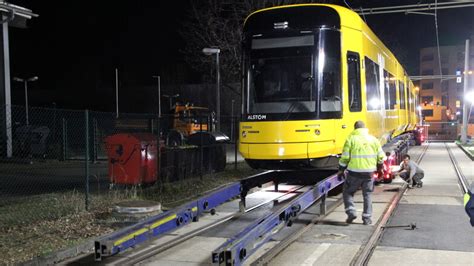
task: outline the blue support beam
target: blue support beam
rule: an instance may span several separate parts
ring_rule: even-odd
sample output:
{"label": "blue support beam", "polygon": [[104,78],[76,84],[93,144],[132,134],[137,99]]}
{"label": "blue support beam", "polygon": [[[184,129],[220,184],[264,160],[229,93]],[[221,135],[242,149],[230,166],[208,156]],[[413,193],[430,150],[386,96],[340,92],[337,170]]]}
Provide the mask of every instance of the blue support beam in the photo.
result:
{"label": "blue support beam", "polygon": [[185,204],[177,208],[149,218],[132,226],[128,227],[95,241],[95,259],[99,261],[106,256],[112,256],[138,244],[142,243],[150,239],[155,238],[187,225],[193,221],[197,221],[199,216],[208,211],[241,194],[242,188],[241,182],[236,182],[191,202]]}
{"label": "blue support beam", "polygon": [[240,265],[244,263],[246,259],[265,243],[269,241],[274,233],[280,228],[287,225],[301,213],[320,199],[325,200],[329,191],[336,187],[345,181],[336,175],[333,175],[314,185],[309,191],[305,192],[275,212],[255,221],[242,231],[215,250],[212,254],[212,263],[222,265]]}

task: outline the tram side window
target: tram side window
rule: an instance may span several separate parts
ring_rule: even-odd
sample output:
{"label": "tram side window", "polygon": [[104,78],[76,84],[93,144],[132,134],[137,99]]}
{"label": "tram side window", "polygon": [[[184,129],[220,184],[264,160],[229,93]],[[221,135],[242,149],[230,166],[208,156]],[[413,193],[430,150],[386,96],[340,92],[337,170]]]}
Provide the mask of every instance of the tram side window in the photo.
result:
{"label": "tram side window", "polygon": [[362,107],[361,102],[361,92],[360,77],[360,73],[359,54],[352,52],[348,52],[347,56],[348,72],[349,104],[349,108],[351,112],[356,112],[361,111]]}
{"label": "tram side window", "polygon": [[403,82],[401,81],[399,81],[399,88],[400,104],[400,109],[406,109],[405,98],[405,87]]}
{"label": "tram side window", "polygon": [[393,110],[395,109],[396,99],[396,85],[395,80],[392,74],[391,75],[388,71],[384,70],[384,91],[385,109],[388,110]]}
{"label": "tram side window", "polygon": [[396,92],[397,89],[396,84],[396,80],[393,75],[389,73],[389,90],[390,96],[389,101],[390,99],[390,110],[394,110],[397,103]]}
{"label": "tram side window", "polygon": [[411,91],[409,91],[408,94],[409,111],[412,112],[413,110],[413,105]]}
{"label": "tram side window", "polygon": [[381,102],[380,103],[379,80],[379,66],[374,62],[367,57],[365,57],[365,64],[366,86],[366,100],[367,110],[379,110]]}

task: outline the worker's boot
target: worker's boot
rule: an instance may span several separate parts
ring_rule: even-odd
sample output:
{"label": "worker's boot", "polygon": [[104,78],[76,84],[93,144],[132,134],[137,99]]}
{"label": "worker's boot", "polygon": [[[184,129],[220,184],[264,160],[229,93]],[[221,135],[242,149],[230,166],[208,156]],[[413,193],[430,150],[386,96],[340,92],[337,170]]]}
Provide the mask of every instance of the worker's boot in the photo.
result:
{"label": "worker's boot", "polygon": [[346,223],[352,223],[357,217],[357,216],[351,213],[349,213],[347,219],[346,218]]}

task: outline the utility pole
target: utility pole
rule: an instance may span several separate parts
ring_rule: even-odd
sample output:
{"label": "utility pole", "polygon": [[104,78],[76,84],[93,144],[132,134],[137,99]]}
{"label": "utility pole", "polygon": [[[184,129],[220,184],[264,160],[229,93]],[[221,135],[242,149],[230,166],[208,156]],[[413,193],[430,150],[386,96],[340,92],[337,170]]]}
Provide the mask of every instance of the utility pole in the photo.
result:
{"label": "utility pole", "polygon": [[466,144],[467,140],[468,122],[468,111],[469,113],[468,106],[467,101],[468,101],[467,97],[468,93],[468,83],[469,75],[468,77],[469,67],[469,56],[470,42],[468,38],[466,41],[465,53],[465,57],[464,78],[464,84],[463,89],[464,87],[463,108],[463,120],[461,130],[461,142],[462,144]]}
{"label": "utility pole", "polygon": [[158,97],[158,116],[160,119],[161,115],[161,80],[159,75],[157,76],[152,76],[153,78],[157,78]]}

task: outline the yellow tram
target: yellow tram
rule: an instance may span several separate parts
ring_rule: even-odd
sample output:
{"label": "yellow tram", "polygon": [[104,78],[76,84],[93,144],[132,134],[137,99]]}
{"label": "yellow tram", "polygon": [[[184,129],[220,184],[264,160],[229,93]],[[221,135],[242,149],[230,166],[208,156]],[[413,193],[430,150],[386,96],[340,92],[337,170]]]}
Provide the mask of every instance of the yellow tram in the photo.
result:
{"label": "yellow tram", "polygon": [[415,130],[417,120],[416,110],[417,92],[405,71],[395,57],[356,13],[342,6],[319,4],[302,4],[275,7],[259,10],[248,16],[244,24],[243,43],[242,120],[240,124],[240,137],[239,150],[250,166],[256,168],[279,169],[298,167],[308,167],[325,168],[337,165],[337,157],[341,152],[345,139],[352,130],[355,121],[363,119],[372,134],[380,139],[382,146],[396,136]]}

